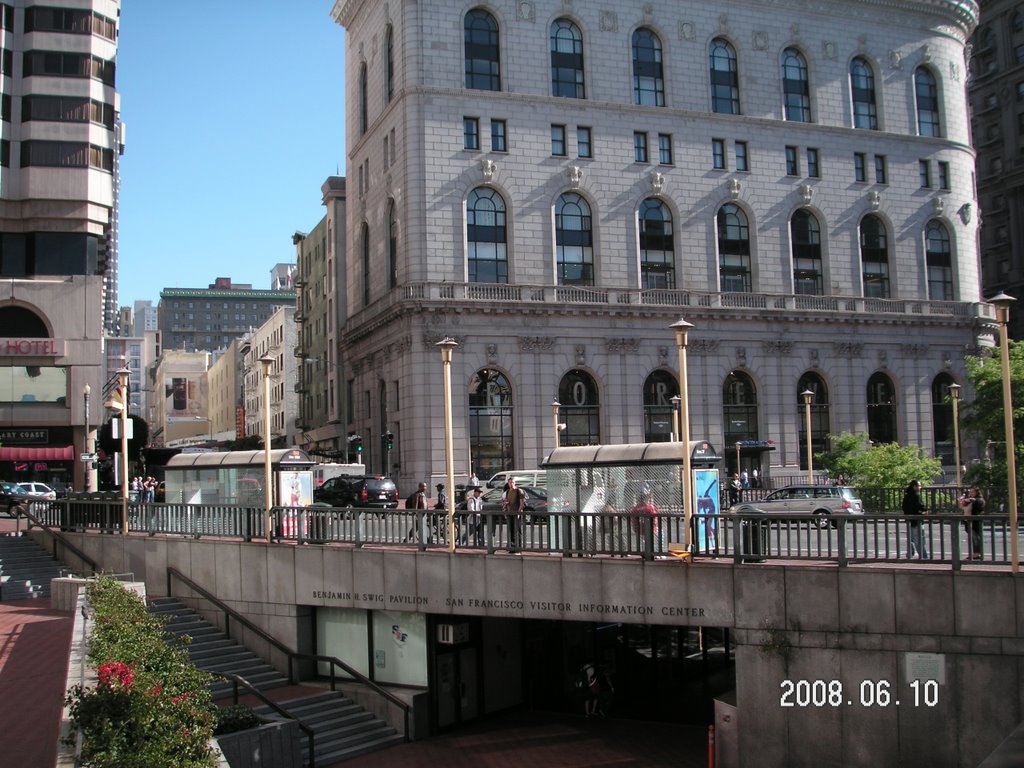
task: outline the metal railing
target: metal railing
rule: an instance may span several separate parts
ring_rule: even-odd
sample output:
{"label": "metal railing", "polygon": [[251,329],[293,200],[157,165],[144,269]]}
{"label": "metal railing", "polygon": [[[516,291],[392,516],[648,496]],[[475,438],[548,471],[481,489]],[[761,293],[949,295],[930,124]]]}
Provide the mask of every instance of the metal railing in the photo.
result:
{"label": "metal railing", "polygon": [[[46,502],[33,501],[26,504],[14,505],[8,509],[19,520],[23,517],[28,523],[29,527],[35,526],[42,530],[51,537],[52,545],[52,555],[55,560],[63,560],[58,554],[58,545],[70,552],[89,568],[91,574],[97,573],[99,569],[97,562],[64,537],[60,531],[54,529],[48,519],[50,508]],[[36,511],[45,513],[37,516]]]}
{"label": "metal railing", "polygon": [[224,632],[227,637],[231,637],[231,621],[234,620],[285,655],[287,659],[287,676],[290,684],[296,684],[298,680],[295,670],[296,663],[301,660],[312,660],[331,663],[331,691],[335,690],[335,666],[340,667],[356,681],[366,686],[382,697],[402,710],[404,719],[404,740],[409,741],[410,705],[395,695],[336,657],[302,653],[293,650],[255,624],[242,614],[229,606],[209,591],[172,566],[168,566],[166,571],[167,575],[167,596],[173,595],[172,586],[173,579],[177,579],[211,603],[224,614]]}
{"label": "metal railing", "polygon": [[[694,514],[690,528],[693,558],[731,558],[741,563],[752,559],[827,561],[845,565],[861,562],[903,562],[911,523],[920,521],[930,560],[959,568],[968,549],[967,517],[944,512],[954,496],[934,496],[936,513],[917,518],[895,513],[821,517],[808,514]],[[579,513],[571,511],[513,517],[498,513],[483,513],[479,519],[460,511],[456,516],[456,549],[557,554],[565,556],[623,556],[650,559],[668,555],[686,540],[683,511],[677,508],[663,508],[654,520],[624,512]],[[296,545],[321,544],[427,549],[448,548],[447,515],[434,510],[390,510],[317,507],[272,509],[273,540]],[[132,504],[129,517],[130,533],[244,540],[264,536],[263,509],[231,505]],[[992,565],[1010,563],[1009,519],[1006,514],[986,514],[969,520],[979,527],[984,541],[982,562]],[[35,507],[38,519],[51,526],[69,525],[75,530],[104,532],[104,515],[77,518],[72,502],[49,502]],[[120,515],[117,502],[111,506]]]}

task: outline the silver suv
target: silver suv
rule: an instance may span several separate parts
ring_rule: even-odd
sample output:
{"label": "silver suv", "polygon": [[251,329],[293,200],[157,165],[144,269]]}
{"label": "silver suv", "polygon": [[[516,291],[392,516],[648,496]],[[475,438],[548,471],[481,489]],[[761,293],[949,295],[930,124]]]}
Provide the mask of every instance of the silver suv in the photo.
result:
{"label": "silver suv", "polygon": [[735,504],[728,511],[734,513],[804,514],[808,513],[816,515],[818,524],[823,526],[829,523],[829,517],[833,515],[864,515],[863,502],[856,497],[853,488],[846,486],[816,485],[790,485],[771,493],[763,499]]}

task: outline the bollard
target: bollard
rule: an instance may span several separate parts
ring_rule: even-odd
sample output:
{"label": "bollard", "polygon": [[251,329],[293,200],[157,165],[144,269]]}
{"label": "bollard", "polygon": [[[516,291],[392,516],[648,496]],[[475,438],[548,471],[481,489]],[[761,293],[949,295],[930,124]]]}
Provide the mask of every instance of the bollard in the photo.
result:
{"label": "bollard", "polygon": [[715,768],[715,725],[708,725],[708,768]]}

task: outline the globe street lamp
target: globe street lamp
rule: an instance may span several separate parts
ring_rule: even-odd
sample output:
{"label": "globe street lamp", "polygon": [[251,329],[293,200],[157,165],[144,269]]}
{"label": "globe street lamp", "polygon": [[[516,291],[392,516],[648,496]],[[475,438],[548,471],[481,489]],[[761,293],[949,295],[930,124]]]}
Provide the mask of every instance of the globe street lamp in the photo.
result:
{"label": "globe street lamp", "polygon": [[88,493],[93,491],[92,482],[92,463],[90,445],[90,410],[91,388],[87,382],[83,387],[84,411],[84,424],[85,428],[84,441],[84,453],[91,458],[84,462],[84,490]]}
{"label": "globe street lamp", "polygon": [[121,403],[121,485],[122,507],[122,519],[121,532],[123,536],[128,534],[128,505],[129,491],[128,468],[128,421],[129,399],[128,389],[130,372],[126,365],[117,370]]}
{"label": "globe street lamp", "polygon": [[267,354],[257,360],[260,362],[263,387],[263,420],[264,442],[264,478],[265,528],[266,540],[269,545],[272,541],[273,530],[272,517],[272,505],[273,501],[271,463],[271,430],[270,407],[270,369],[274,361],[272,357]]}
{"label": "globe street lamp", "polygon": [[675,439],[678,439],[680,432],[679,420],[680,416],[681,399],[677,394],[670,398],[673,415],[672,431]]}
{"label": "globe street lamp", "polygon": [[741,474],[741,444],[740,440],[735,442],[736,464],[736,474],[738,478]]}
{"label": "globe street lamp", "polygon": [[961,460],[959,434],[959,427],[958,410],[961,394],[961,385],[954,383],[947,388],[952,401],[954,444],[955,476],[958,493],[962,483],[961,472]]}
{"label": "globe street lamp", "polygon": [[694,326],[681,318],[669,327],[674,329],[678,353],[680,395],[680,438],[683,449],[683,480],[682,485],[684,521],[684,550],[690,552],[690,532],[692,504],[691,499],[691,469],[690,424],[688,400],[687,365],[687,341],[688,333]]}
{"label": "globe street lamp", "polygon": [[807,458],[808,483],[814,485],[813,465],[812,442],[811,415],[811,406],[814,396],[814,392],[808,389],[800,393],[804,405],[805,415],[806,444]]}
{"label": "globe street lamp", "polygon": [[1015,447],[1013,431],[1013,417],[1012,394],[1009,362],[1008,335],[1009,309],[1016,299],[1002,292],[988,300],[995,308],[996,318],[999,327],[1000,339],[1004,421],[1008,482],[1008,495],[1011,548],[1011,571],[1016,575],[1019,568],[1019,555]]}
{"label": "globe street lamp", "polygon": [[443,385],[446,471],[447,487],[448,548],[449,552],[455,552],[455,540],[454,501],[453,491],[454,487],[452,405],[451,378],[451,364],[453,351],[459,344],[451,337],[446,337],[435,345],[440,349],[443,372]]}

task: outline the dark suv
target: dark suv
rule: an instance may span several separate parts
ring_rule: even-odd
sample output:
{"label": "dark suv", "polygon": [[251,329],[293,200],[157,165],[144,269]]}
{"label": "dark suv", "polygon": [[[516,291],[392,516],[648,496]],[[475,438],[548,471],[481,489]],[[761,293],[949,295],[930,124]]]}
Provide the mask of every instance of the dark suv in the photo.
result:
{"label": "dark suv", "polygon": [[327,480],[314,491],[314,501],[327,503],[334,507],[345,507],[387,509],[398,508],[398,491],[396,485],[390,478],[380,477],[371,477],[357,478],[338,476]]}

